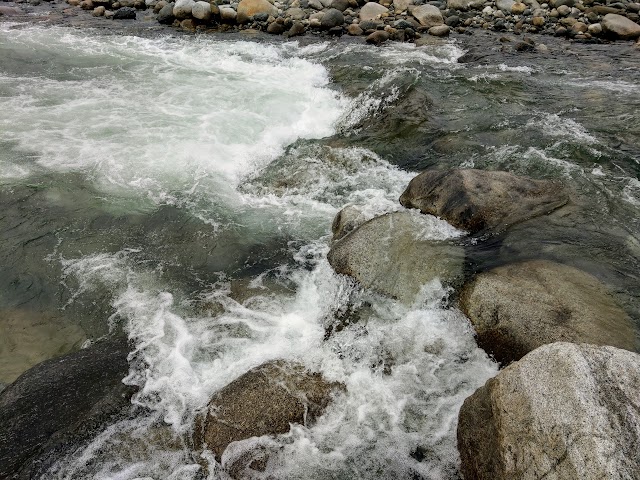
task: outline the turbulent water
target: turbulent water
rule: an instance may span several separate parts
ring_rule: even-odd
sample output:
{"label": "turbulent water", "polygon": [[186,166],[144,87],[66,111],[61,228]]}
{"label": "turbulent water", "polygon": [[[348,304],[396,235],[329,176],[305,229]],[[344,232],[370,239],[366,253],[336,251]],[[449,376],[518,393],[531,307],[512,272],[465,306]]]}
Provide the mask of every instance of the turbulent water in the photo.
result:
{"label": "turbulent water", "polygon": [[[609,64],[603,52],[561,51],[535,62],[495,55],[478,64],[456,63],[467,47],[454,41],[420,48],[400,44],[378,49],[347,42],[257,42],[235,37],[114,36],[65,28],[0,25],[0,197],[1,207],[0,307],[6,312],[29,311],[48,318],[80,343],[123,330],[135,344],[126,383],[139,386],[130,416],[59,460],[45,478],[176,479],[201,478],[202,469],[188,445],[195,420],[215,391],[266,360],[292,359],[347,385],[316,424],[273,439],[248,440],[239,449],[263,442],[278,447],[262,476],[273,478],[459,478],[454,430],[461,401],[497,372],[497,365],[476,346],[468,320],[456,309],[449,290],[437,282],[427,285],[411,306],[379,296],[334,273],[327,262],[332,217],[346,204],[363,205],[367,218],[399,209],[398,197],[416,172],[425,167],[472,167],[508,170],[541,178],[561,178],[574,189],[574,217],[516,229],[499,238],[471,239],[437,219],[426,236],[460,238],[467,251],[467,272],[522,258],[543,257],[564,261],[598,275],[638,323],[640,199],[640,73],[629,63]],[[36,325],[33,334],[40,344],[56,338]],[[208,472],[213,479],[225,475],[217,466]]]}

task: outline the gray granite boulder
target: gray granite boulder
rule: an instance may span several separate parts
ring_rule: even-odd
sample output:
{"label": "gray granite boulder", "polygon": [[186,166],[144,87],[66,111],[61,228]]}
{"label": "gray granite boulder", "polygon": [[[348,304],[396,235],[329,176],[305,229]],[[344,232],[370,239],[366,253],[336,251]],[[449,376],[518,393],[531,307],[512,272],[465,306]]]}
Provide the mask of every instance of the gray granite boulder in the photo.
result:
{"label": "gray granite boulder", "polygon": [[505,369],[466,399],[460,411],[457,431],[458,447],[461,457],[461,469],[465,479],[490,480],[602,480],[640,479],[640,463],[638,457],[640,436],[640,355],[611,347],[566,343],[554,343],[539,348]]}

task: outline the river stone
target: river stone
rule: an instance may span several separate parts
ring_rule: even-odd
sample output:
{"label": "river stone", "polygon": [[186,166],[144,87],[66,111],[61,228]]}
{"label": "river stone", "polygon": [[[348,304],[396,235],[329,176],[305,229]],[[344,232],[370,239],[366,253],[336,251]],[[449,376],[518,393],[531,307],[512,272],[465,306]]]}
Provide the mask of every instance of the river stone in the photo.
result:
{"label": "river stone", "polygon": [[497,0],[496,3],[496,7],[504,13],[506,14],[510,14],[513,6],[515,2],[512,0]]}
{"label": "river stone", "polygon": [[447,8],[453,10],[460,10],[464,11],[472,9],[481,9],[484,5],[484,0],[447,0]]}
{"label": "river stone", "polygon": [[621,39],[634,39],[640,37],[640,25],[621,15],[615,14],[606,14],[602,20],[601,24],[604,33],[610,36]]}
{"label": "river stone", "polygon": [[427,170],[412,179],[409,185],[400,198],[400,203],[407,208],[418,208],[423,213],[435,215],[444,219],[456,227],[472,232],[476,232],[487,229],[499,230],[519,222],[554,211],[568,202],[568,195],[562,185],[554,181],[538,180],[517,176],[507,172],[467,169],[465,170]]}
{"label": "river stone", "polygon": [[457,431],[458,447],[461,457],[461,469],[465,479],[492,480],[520,479],[525,480],[549,479],[566,480],[640,479],[640,463],[638,459],[640,434],[640,355],[619,349],[582,344],[555,343],[539,348],[505,369],[466,399],[460,411]]}
{"label": "river stone", "polygon": [[398,299],[405,304],[411,304],[424,285],[437,278],[446,283],[450,283],[461,275],[464,261],[464,252],[462,248],[444,241],[428,240],[422,234],[430,228],[429,219],[407,212],[394,212],[367,221],[351,232],[333,243],[328,255],[328,261],[337,273],[348,275],[354,278],[363,286]]}
{"label": "river stone", "polygon": [[396,14],[399,13],[406,11],[409,7],[410,6],[414,4],[414,0],[393,0],[393,4]]}
{"label": "river stone", "polygon": [[289,17],[293,20],[301,20],[305,18],[305,11],[300,8],[291,8],[287,10],[286,9],[285,16]]}
{"label": "river stone", "polygon": [[368,35],[365,42],[375,45],[380,45],[385,42],[389,40],[390,36],[388,32],[380,30],[378,30]]}
{"label": "river stone", "polygon": [[636,332],[629,317],[617,304],[605,286],[590,274],[569,266],[542,260],[534,260],[499,267],[480,274],[463,288],[460,298],[461,307],[476,329],[478,344],[503,364],[517,360],[530,351],[542,345],[560,341],[581,342],[602,345],[610,345],[634,351],[637,345]]}
{"label": "river stone", "polygon": [[428,33],[433,36],[440,37],[446,36],[450,34],[450,30],[449,26],[445,25],[438,25],[430,28],[429,27]]}
{"label": "river stone", "polygon": [[387,8],[377,3],[373,2],[367,2],[360,10],[359,15],[360,21],[374,20],[384,14],[390,12]]}
{"label": "river stone", "polygon": [[83,350],[43,362],[30,369],[0,393],[0,478],[41,478],[48,468],[64,454],[114,421],[116,417],[129,408],[133,388],[123,385],[122,380],[129,372],[127,357],[129,349],[126,340],[115,339],[99,342]]}
{"label": "river stone", "polygon": [[224,451],[230,443],[264,435],[275,435],[289,432],[291,423],[306,425],[313,423],[323,412],[329,403],[333,394],[345,388],[342,384],[325,380],[321,374],[308,372],[304,366],[296,363],[279,360],[265,363],[251,370],[232,382],[215,394],[209,403],[206,416],[195,429],[194,442],[197,449],[205,446],[214,453],[216,459],[220,461]]}
{"label": "river stone", "polygon": [[238,23],[245,23],[252,17],[257,14],[264,13],[276,17],[278,14],[277,8],[266,0],[241,0],[237,9],[237,19]]}
{"label": "river stone", "polygon": [[161,8],[161,9],[158,13],[157,17],[157,21],[162,24],[168,24],[168,25],[172,24],[176,17],[173,14],[173,9],[174,5],[170,3]]}
{"label": "river stone", "polygon": [[122,7],[117,10],[114,14],[113,18],[116,19],[136,19],[136,12],[135,8],[129,7]]}
{"label": "river stone", "polygon": [[521,2],[516,2],[512,5],[510,14],[511,13],[515,15],[522,15],[527,8],[527,5]]}
{"label": "river stone", "polygon": [[351,24],[347,27],[347,31],[349,35],[354,36],[358,36],[363,35],[364,32],[361,27],[357,24]]}
{"label": "river stone", "polygon": [[173,10],[173,14],[175,18],[180,20],[190,18],[195,1],[193,0],[176,0]]}
{"label": "river stone", "polygon": [[416,20],[418,20],[421,25],[429,27],[440,25],[444,24],[444,20],[440,11],[437,7],[428,4],[415,7],[412,9],[411,13]]}
{"label": "river stone", "polygon": [[221,8],[220,6],[220,17],[222,22],[227,23],[234,23],[236,20],[237,14],[235,10],[233,8],[229,7],[222,6]]}
{"label": "river stone", "polygon": [[332,225],[333,241],[338,240],[346,235],[362,224],[365,220],[362,210],[356,206],[352,205],[348,205],[341,210],[334,218]]}
{"label": "river stone", "polygon": [[321,21],[321,27],[327,30],[335,27],[342,26],[344,22],[344,17],[341,11],[337,9],[331,8],[326,11]]}
{"label": "river stone", "polygon": [[209,3],[204,1],[196,1],[192,8],[192,16],[199,20],[206,21],[210,20],[211,16],[211,8]]}
{"label": "river stone", "polygon": [[346,0],[332,0],[330,7],[338,10],[342,12],[346,11],[349,7],[349,2]]}
{"label": "river stone", "polygon": [[93,16],[98,17],[103,16],[106,10],[107,9],[103,6],[97,6],[99,7],[95,7],[92,13]]}
{"label": "river stone", "polygon": [[293,24],[287,33],[288,38],[289,37],[293,37],[303,35],[306,31],[306,29],[304,25],[300,22],[294,22]]}

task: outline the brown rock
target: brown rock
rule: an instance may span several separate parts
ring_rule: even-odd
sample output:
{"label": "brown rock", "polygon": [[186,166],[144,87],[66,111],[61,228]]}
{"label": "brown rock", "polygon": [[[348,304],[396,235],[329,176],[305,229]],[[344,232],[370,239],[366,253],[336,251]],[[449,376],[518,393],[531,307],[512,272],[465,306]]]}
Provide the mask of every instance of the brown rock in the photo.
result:
{"label": "brown rock", "polygon": [[621,15],[613,14],[606,14],[601,23],[604,33],[610,36],[621,39],[634,39],[640,37],[640,25]]}
{"label": "brown rock", "polygon": [[554,343],[535,350],[518,362],[505,369],[466,399],[460,411],[457,434],[462,473],[465,479],[488,480],[575,480],[616,480],[640,478],[640,465],[637,454],[640,441],[640,355],[610,347],[600,347],[567,343]]}
{"label": "brown rock", "polygon": [[429,34],[433,36],[440,37],[446,36],[449,35],[450,31],[450,27],[446,25],[439,25],[437,26],[431,27],[428,31]]}
{"label": "brown rock", "polygon": [[342,384],[326,381],[321,374],[308,372],[303,365],[284,361],[271,361],[254,368],[231,383],[214,395],[208,406],[208,412],[201,425],[196,428],[194,442],[197,448],[205,446],[213,452],[219,462],[224,451],[230,443],[254,437],[282,434],[289,432],[291,423],[309,424],[322,414],[335,392],[345,388]]}
{"label": "brown rock", "polygon": [[347,27],[347,31],[349,35],[356,36],[360,36],[364,33],[362,29],[356,24],[351,24]]}
{"label": "brown rock", "polygon": [[617,304],[605,286],[590,274],[569,266],[542,260],[536,260],[502,266],[480,274],[472,281],[465,285],[460,297],[461,308],[470,319],[476,331],[478,344],[503,364],[517,360],[529,352],[545,344],[562,341],[608,345],[634,351],[637,346],[637,334],[628,316]]}
{"label": "brown rock", "polygon": [[505,172],[468,169],[470,170],[427,170],[413,179],[400,198],[400,203],[407,208],[418,208],[423,213],[439,216],[455,226],[470,232],[476,232],[487,229],[503,229],[513,224],[556,210],[568,202],[568,194],[561,184],[551,181],[542,181],[518,176]]}
{"label": "brown rock", "polygon": [[278,13],[277,8],[266,0],[241,0],[237,8],[237,23],[245,23],[253,16],[259,13],[265,13],[269,15],[277,16]]}
{"label": "brown rock", "polygon": [[369,43],[376,45],[380,45],[390,39],[388,32],[378,30],[372,33],[366,38],[366,42]]}

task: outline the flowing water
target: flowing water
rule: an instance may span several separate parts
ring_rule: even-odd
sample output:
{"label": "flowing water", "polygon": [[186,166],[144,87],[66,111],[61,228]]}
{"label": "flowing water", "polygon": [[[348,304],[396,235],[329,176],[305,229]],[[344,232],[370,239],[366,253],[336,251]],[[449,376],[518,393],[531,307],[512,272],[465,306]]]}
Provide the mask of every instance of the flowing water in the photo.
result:
{"label": "flowing water", "polygon": [[[497,365],[476,346],[468,320],[456,309],[452,292],[436,281],[426,286],[410,306],[359,288],[352,280],[334,274],[327,261],[332,217],[346,204],[363,205],[366,218],[401,209],[397,199],[416,172],[427,167],[470,167],[507,170],[540,178],[561,178],[575,190],[572,215],[539,221],[494,238],[472,238],[434,218],[427,236],[458,239],[466,247],[468,273],[516,259],[544,257],[572,264],[598,275],[638,324],[640,229],[640,73],[622,46],[616,64],[608,61],[604,47],[559,47],[534,61],[494,52],[480,63],[456,63],[468,48],[454,41],[423,47],[393,45],[378,49],[350,42],[309,42],[253,41],[235,36],[115,36],[93,31],[0,24],[0,233],[0,308],[5,318],[46,318],[32,326],[30,340],[11,334],[11,323],[3,324],[11,344],[0,352],[0,382],[11,382],[19,372],[38,360],[48,344],[52,354],[110,334],[124,331],[135,345],[126,382],[138,386],[132,417],[112,425],[87,444],[61,457],[44,478],[199,479],[204,473],[188,445],[195,419],[215,391],[266,360],[293,359],[347,386],[312,427],[294,426],[286,436],[241,442],[239,449],[261,444],[276,448],[263,478],[459,478],[455,431],[461,401],[497,372]],[[215,479],[225,474],[212,463],[208,474]],[[31,358],[17,359],[19,349],[34,352]]]}

